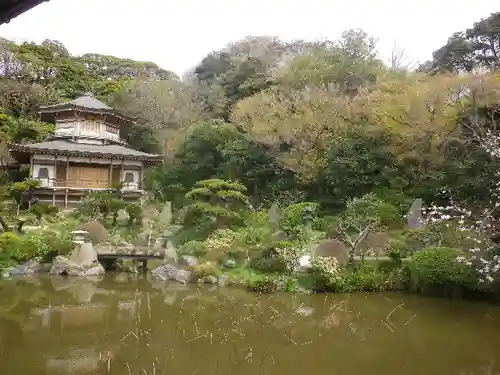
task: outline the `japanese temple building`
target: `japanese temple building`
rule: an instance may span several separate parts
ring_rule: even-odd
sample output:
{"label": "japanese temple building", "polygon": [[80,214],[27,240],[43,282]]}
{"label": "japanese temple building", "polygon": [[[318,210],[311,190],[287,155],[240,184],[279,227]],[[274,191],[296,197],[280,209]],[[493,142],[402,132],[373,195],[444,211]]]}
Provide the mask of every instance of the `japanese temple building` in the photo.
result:
{"label": "japanese temple building", "polygon": [[41,120],[55,124],[55,134],[44,142],[31,144],[10,144],[10,155],[21,164],[30,164],[30,177],[40,180],[41,186],[35,193],[41,203],[62,205],[66,206],[75,204],[89,191],[107,190],[121,183],[123,198],[127,200],[138,200],[143,194],[142,184],[144,169],[153,165],[161,164],[164,158],[160,155],[150,154],[129,148],[120,138],[120,126],[135,121],[130,117],[117,112],[91,95],[90,93],[69,102],[40,108]]}

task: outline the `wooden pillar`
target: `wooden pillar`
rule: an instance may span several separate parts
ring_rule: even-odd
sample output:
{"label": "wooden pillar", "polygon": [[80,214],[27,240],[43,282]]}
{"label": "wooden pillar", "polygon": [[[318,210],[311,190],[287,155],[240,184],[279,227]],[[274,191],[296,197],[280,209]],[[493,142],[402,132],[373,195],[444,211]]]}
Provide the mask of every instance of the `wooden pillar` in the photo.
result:
{"label": "wooden pillar", "polygon": [[124,174],[124,160],[126,159],[122,159],[121,165],[120,178],[120,183],[122,183],[124,179],[123,172]]}
{"label": "wooden pillar", "polygon": [[57,153],[54,158],[54,170],[53,174],[54,176],[52,180],[53,185],[52,188],[53,188],[52,193],[52,204],[54,207],[55,203],[55,187],[57,184]]}
{"label": "wooden pillar", "polygon": [[139,184],[138,188],[141,190],[145,190],[143,188],[144,170],[144,161],[142,161],[141,164],[139,174]]}
{"label": "wooden pillar", "polygon": [[34,167],[33,155],[30,155],[30,166],[29,177],[31,178],[35,177],[33,175],[33,168],[34,170],[33,165]]}
{"label": "wooden pillar", "polygon": [[110,162],[110,163],[108,175],[108,187],[112,188],[112,172],[113,164],[113,160],[111,157]]}
{"label": "wooden pillar", "polygon": [[68,189],[67,189],[69,177],[69,155],[67,155],[66,162],[66,168],[65,185],[66,186],[65,193],[65,208],[69,207],[68,206]]}
{"label": "wooden pillar", "polygon": [[66,188],[68,186],[69,172],[69,154],[66,159],[66,169],[65,180],[65,184]]}

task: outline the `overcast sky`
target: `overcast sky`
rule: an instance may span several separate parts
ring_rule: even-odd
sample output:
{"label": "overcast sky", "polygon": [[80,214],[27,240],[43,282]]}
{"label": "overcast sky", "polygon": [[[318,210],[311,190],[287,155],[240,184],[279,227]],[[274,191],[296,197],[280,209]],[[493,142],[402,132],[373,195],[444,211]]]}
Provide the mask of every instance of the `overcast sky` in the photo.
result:
{"label": "overcast sky", "polygon": [[207,54],[247,35],[274,35],[286,40],[297,39],[337,39],[342,31],[351,28],[361,28],[379,40],[378,48],[380,55],[389,58],[395,42],[399,48],[403,48],[408,59],[422,62],[430,58],[433,51],[441,46],[452,33],[469,27],[476,21],[500,10],[500,2],[496,0],[478,0],[465,6],[456,0],[422,0],[418,1],[384,0],[350,0],[345,1],[325,0],[254,0],[250,1],[220,0],[207,1],[201,0],[49,0],[6,24],[0,26],[0,36],[11,40],[40,42],[47,38],[61,41],[72,54],[99,53],[153,62],[180,75],[192,67]]}

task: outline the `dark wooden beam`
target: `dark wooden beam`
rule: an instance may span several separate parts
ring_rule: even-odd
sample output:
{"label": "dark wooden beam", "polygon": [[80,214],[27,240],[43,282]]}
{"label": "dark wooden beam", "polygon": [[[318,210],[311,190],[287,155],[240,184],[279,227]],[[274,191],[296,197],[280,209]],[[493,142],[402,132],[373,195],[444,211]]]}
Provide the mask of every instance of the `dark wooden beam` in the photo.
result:
{"label": "dark wooden beam", "polygon": [[2,0],[0,3],[0,25],[4,23],[8,23],[12,19],[18,16],[36,6],[40,4],[50,0]]}

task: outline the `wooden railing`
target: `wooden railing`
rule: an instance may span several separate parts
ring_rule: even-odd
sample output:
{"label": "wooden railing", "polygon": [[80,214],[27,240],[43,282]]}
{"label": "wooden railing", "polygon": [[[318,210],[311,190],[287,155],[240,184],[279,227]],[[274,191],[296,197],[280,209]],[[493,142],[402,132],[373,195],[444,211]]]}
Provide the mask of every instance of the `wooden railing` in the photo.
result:
{"label": "wooden railing", "polygon": [[[110,183],[106,181],[105,184],[95,184],[96,181],[83,179],[77,180],[64,180],[52,178],[34,178],[41,182],[41,188],[55,188],[84,189],[100,189],[104,190],[111,189],[114,188],[108,184]],[[122,182],[122,190],[141,190],[142,184],[139,182]]]}

